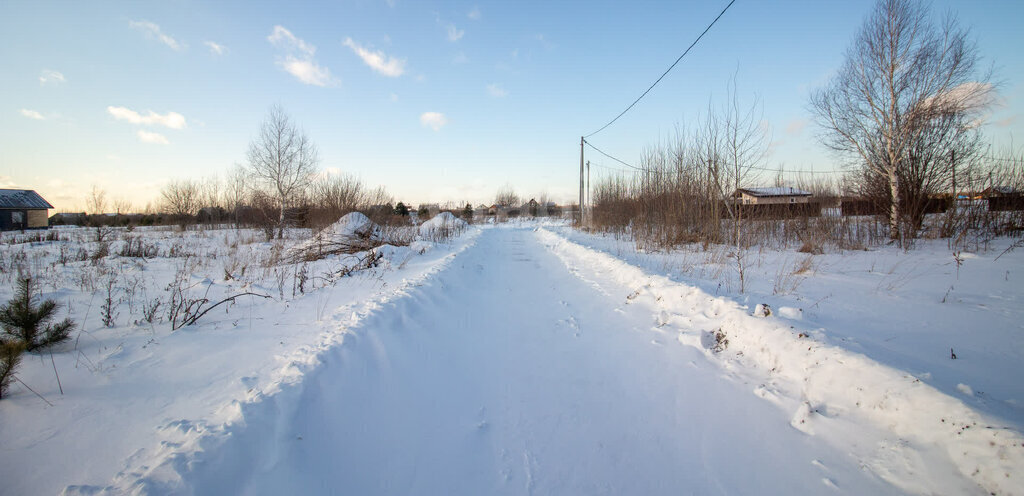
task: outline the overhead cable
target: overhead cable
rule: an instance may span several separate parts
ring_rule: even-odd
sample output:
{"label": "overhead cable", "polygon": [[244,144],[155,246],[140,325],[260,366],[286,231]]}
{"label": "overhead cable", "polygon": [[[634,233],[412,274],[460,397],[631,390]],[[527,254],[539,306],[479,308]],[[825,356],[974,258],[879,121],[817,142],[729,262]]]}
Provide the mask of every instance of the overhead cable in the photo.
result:
{"label": "overhead cable", "polygon": [[731,0],[719,14],[680,56],[675,60],[669,68],[634,101],[628,107],[606,124],[599,129],[585,136],[590,137],[602,131],[616,121],[631,109],[655,87],[690,51],[732,5],[737,0]]}

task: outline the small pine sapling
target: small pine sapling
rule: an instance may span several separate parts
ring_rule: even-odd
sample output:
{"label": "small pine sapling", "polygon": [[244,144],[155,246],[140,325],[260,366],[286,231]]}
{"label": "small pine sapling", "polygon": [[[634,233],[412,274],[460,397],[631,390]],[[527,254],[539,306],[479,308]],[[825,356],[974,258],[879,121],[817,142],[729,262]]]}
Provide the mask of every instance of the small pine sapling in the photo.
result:
{"label": "small pine sapling", "polygon": [[18,279],[18,289],[14,298],[0,308],[0,325],[6,335],[22,343],[29,352],[57,344],[69,339],[71,331],[74,327],[74,323],[67,318],[56,324],[50,324],[58,307],[58,303],[52,300],[46,300],[36,306],[33,296],[35,281],[30,277]]}
{"label": "small pine sapling", "polygon": [[7,389],[10,383],[14,378],[14,370],[19,364],[25,347],[23,343],[19,341],[9,340],[0,340],[0,399],[6,396]]}

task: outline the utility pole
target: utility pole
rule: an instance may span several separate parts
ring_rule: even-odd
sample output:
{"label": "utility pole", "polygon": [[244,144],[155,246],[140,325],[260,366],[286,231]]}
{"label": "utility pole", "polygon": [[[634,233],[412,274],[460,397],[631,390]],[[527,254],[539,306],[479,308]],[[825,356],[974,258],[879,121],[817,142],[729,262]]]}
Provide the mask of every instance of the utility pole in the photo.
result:
{"label": "utility pole", "polygon": [[[586,202],[588,206],[588,211],[591,207],[590,178],[590,162],[588,159],[586,162]],[[587,221],[592,223],[592,209],[587,216]]]}
{"label": "utility pole", "polygon": [[581,135],[580,148],[581,149],[580,156],[580,178],[579,201],[579,222],[582,226],[583,220],[584,196],[584,137]]}

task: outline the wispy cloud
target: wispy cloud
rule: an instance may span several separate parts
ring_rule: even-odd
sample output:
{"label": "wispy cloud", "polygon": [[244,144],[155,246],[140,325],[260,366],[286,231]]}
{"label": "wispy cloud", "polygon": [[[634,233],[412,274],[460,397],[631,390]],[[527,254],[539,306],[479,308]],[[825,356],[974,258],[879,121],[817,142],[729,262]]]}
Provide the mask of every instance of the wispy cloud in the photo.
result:
{"label": "wispy cloud", "polygon": [[804,130],[808,124],[808,120],[806,119],[797,118],[790,121],[787,125],[786,130],[786,134],[790,136],[799,136]]}
{"label": "wispy cloud", "polygon": [[267,36],[267,40],[277,47],[282,49],[300,52],[311,57],[315,54],[316,49],[314,45],[308,44],[303,40],[296,37],[287,29],[277,24],[273,29],[271,35]]}
{"label": "wispy cloud", "polygon": [[273,45],[286,53],[283,59],[279,57],[277,64],[304,83],[323,87],[334,84],[336,80],[332,77],[328,68],[317,64],[314,58],[316,47],[295,36],[287,29],[277,24],[267,39]]}
{"label": "wispy cloud", "polygon": [[465,34],[464,30],[458,30],[453,23],[449,23],[446,29],[447,37],[450,42],[455,42],[462,38]]}
{"label": "wispy cloud", "polygon": [[443,113],[435,112],[424,112],[420,117],[420,121],[422,126],[431,128],[435,131],[439,131],[444,126],[448,123],[448,119]]}
{"label": "wispy cloud", "polygon": [[468,18],[475,21],[481,19],[482,15],[480,10],[479,7],[475,6],[474,7],[467,15]]}
{"label": "wispy cloud", "polygon": [[999,120],[995,122],[996,126],[1001,127],[1008,127],[1014,124],[1018,120],[1019,114],[1015,114],[1008,117]]}
{"label": "wispy cloud", "polygon": [[40,113],[34,110],[26,109],[20,109],[20,114],[28,118],[36,120],[45,120],[45,117]]}
{"label": "wispy cloud", "polygon": [[212,41],[204,41],[204,45],[206,45],[209,49],[211,54],[220,56],[228,53],[229,49],[225,46]]}
{"label": "wispy cloud", "polygon": [[548,40],[544,34],[538,32],[533,38],[541,44],[544,48],[549,50],[554,49],[556,45]]}
{"label": "wispy cloud", "polygon": [[158,133],[150,132],[143,130],[138,130],[137,135],[140,141],[144,143],[155,144],[162,144],[164,145],[169,144],[169,140],[164,136]]}
{"label": "wispy cloud", "polygon": [[374,51],[369,47],[365,47],[355,42],[351,38],[347,37],[342,44],[349,48],[362,59],[364,63],[380,74],[391,77],[398,77],[403,74],[406,60],[386,55],[383,51]]}
{"label": "wispy cloud", "polygon": [[169,112],[166,114],[160,114],[150,111],[144,116],[137,112],[124,107],[107,106],[108,113],[118,120],[123,120],[133,124],[148,125],[161,125],[173,129],[182,129],[186,127],[186,120],[184,116],[176,112]]}
{"label": "wispy cloud", "polygon": [[39,80],[41,85],[51,84],[53,85],[60,84],[66,82],[65,76],[61,73],[57,71],[51,70],[43,70],[39,76]]}
{"label": "wispy cloud", "polygon": [[491,97],[500,98],[507,96],[508,92],[502,87],[498,83],[487,84],[487,90]]}
{"label": "wispy cloud", "polygon": [[396,0],[384,0],[387,5],[391,8],[394,8],[396,4]]}
{"label": "wispy cloud", "polygon": [[468,58],[464,52],[460,52],[454,56],[452,60],[452,64],[459,65],[465,64],[469,62]]}
{"label": "wispy cloud", "polygon": [[175,50],[181,50],[185,48],[185,45],[169,35],[163,33],[159,25],[151,22],[142,20],[144,21],[129,21],[130,27],[145,33],[148,38],[157,40]]}
{"label": "wispy cloud", "polygon": [[466,31],[458,29],[454,23],[443,20],[439,14],[435,12],[435,18],[437,25],[445,29],[447,38],[451,42],[455,42],[461,39],[464,35]]}

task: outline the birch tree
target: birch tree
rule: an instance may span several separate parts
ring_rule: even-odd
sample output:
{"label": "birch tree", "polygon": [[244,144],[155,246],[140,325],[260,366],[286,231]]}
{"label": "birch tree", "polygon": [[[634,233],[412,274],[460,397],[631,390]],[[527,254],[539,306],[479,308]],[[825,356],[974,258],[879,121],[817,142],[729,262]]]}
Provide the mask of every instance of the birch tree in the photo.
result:
{"label": "birch tree", "polygon": [[270,110],[261,127],[259,135],[251,142],[247,153],[249,172],[255,180],[265,186],[275,199],[279,208],[278,231],[278,239],[283,236],[286,209],[315,176],[319,162],[318,150],[309,138],[291,119],[280,106],[274,105]]}
{"label": "birch tree", "polygon": [[879,0],[846,53],[844,63],[830,82],[811,96],[811,109],[823,131],[822,140],[826,146],[859,162],[873,175],[886,183],[889,194],[889,236],[894,240],[899,238],[901,173],[915,145],[935,120],[974,112],[989,101],[988,93],[993,90],[986,77],[977,78],[979,55],[967,31],[960,28],[951,15],[936,25],[930,20],[928,6],[920,0]]}

